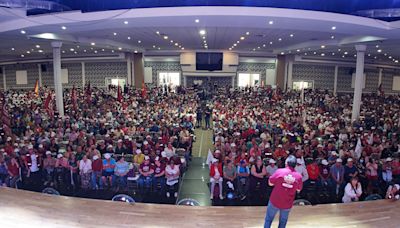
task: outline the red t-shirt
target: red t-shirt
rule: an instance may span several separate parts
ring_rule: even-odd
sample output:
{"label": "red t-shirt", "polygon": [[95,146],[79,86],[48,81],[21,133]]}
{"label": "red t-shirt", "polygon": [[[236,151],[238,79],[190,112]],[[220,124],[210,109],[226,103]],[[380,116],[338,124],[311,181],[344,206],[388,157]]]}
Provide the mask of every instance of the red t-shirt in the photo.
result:
{"label": "red t-shirt", "polygon": [[271,194],[270,199],[271,203],[276,207],[280,209],[288,209],[292,208],[294,199],[295,199],[296,191],[300,191],[303,185],[302,180],[302,176],[298,173],[292,168],[286,167],[288,168],[283,168],[279,169],[269,178],[269,182],[273,184],[274,186],[273,190]]}
{"label": "red t-shirt", "polygon": [[92,170],[95,171],[102,171],[103,167],[103,163],[101,159],[96,159],[98,160],[93,160],[92,165]]}
{"label": "red t-shirt", "polygon": [[310,180],[317,180],[319,176],[320,170],[319,172],[319,168],[317,164],[310,164],[306,167],[309,177]]}
{"label": "red t-shirt", "polygon": [[14,177],[18,175],[19,175],[19,169],[17,165],[9,163],[7,167],[9,172],[13,175],[11,176]]}
{"label": "red t-shirt", "polygon": [[156,175],[162,173],[165,169],[165,165],[164,164],[160,164],[160,166],[154,165],[154,174]]}

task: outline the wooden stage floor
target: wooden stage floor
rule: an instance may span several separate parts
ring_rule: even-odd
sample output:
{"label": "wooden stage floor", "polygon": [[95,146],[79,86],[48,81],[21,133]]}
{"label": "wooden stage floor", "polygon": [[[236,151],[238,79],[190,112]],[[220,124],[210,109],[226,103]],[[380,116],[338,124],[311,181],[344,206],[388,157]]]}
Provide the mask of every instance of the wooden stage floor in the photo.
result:
{"label": "wooden stage floor", "polygon": [[[192,207],[168,205],[144,204],[129,205],[125,203],[49,195],[5,188],[0,188],[0,228],[24,227],[35,228],[58,228],[93,227],[97,228],[106,227],[180,227],[262,227],[265,213],[266,207]],[[288,227],[316,227],[320,228],[327,227],[378,227],[383,228],[400,227],[400,202],[393,202],[385,200],[377,201],[346,204],[336,204],[296,207],[292,209],[289,219]],[[273,227],[277,227],[276,220]]]}

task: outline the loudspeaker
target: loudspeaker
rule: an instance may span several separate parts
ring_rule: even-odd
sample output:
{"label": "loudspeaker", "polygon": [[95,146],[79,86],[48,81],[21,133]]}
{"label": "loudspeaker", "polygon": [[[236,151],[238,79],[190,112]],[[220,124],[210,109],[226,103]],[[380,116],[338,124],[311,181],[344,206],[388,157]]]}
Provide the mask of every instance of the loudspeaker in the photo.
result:
{"label": "loudspeaker", "polygon": [[43,72],[47,72],[47,65],[45,64],[41,64],[40,66],[41,68],[42,73]]}

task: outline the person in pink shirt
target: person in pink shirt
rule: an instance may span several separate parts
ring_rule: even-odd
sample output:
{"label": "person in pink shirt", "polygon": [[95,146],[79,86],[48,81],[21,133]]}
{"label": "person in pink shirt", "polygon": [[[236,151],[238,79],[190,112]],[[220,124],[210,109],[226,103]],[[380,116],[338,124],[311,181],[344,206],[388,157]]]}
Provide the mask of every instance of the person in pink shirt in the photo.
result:
{"label": "person in pink shirt", "polygon": [[288,218],[290,210],[291,210],[296,193],[301,191],[303,186],[302,179],[302,175],[296,172],[294,168],[296,167],[296,156],[290,155],[286,160],[286,168],[282,168],[277,170],[269,179],[269,185],[274,187],[270,197],[269,203],[267,209],[264,226],[266,228],[270,228],[274,218],[278,210],[280,214],[279,219],[279,228],[285,228]]}

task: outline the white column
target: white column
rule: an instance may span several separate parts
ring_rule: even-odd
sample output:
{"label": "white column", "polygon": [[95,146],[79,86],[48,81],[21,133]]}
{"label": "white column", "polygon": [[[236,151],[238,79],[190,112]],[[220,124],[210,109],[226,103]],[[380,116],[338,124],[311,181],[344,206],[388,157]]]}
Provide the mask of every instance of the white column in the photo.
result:
{"label": "white column", "polygon": [[289,60],[288,65],[287,80],[287,90],[291,90],[292,89],[293,79],[293,61],[291,60]]}
{"label": "white column", "polygon": [[3,82],[3,90],[6,91],[6,77],[5,66],[2,67]]}
{"label": "white column", "polygon": [[82,88],[85,88],[86,80],[85,64],[85,62],[81,62],[81,66],[82,78]]}
{"label": "white column", "polygon": [[41,65],[43,64],[38,64],[38,77],[39,87],[42,87],[42,72]]}
{"label": "white column", "polygon": [[54,77],[54,81],[56,102],[56,106],[60,116],[64,116],[64,115],[63,92],[61,80],[61,50],[62,42],[56,41],[51,42],[51,44],[53,48],[53,59]]}
{"label": "white column", "polygon": [[236,75],[234,76],[232,76],[232,83],[231,81],[232,85],[231,83],[232,88],[235,88],[235,79]]}
{"label": "white column", "polygon": [[130,58],[131,64],[130,63],[131,67],[131,77],[130,75],[131,79],[131,86],[134,87],[135,85],[135,80],[134,76],[135,78],[134,71],[135,73],[134,68],[134,58],[135,58],[133,54],[132,53]]}
{"label": "white column", "polygon": [[187,87],[187,76],[185,75],[183,75],[183,86],[186,87]]}
{"label": "white column", "polygon": [[354,93],[353,97],[352,116],[352,121],[356,121],[359,117],[361,104],[362,90],[364,79],[364,60],[366,48],[366,45],[355,45],[356,50],[357,52],[356,73]]}
{"label": "white column", "polygon": [[380,86],[382,82],[383,68],[379,68],[378,84],[378,88]]}
{"label": "white column", "polygon": [[127,83],[130,87],[132,84],[132,61],[131,56],[133,56],[129,53],[126,53],[127,70]]}
{"label": "white column", "polygon": [[334,84],[333,93],[336,97],[337,91],[337,83],[338,71],[338,67],[336,64],[334,74]]}
{"label": "white column", "polygon": [[283,88],[285,92],[287,89],[287,85],[288,71],[288,63],[286,60],[285,65],[284,80],[284,88]]}

